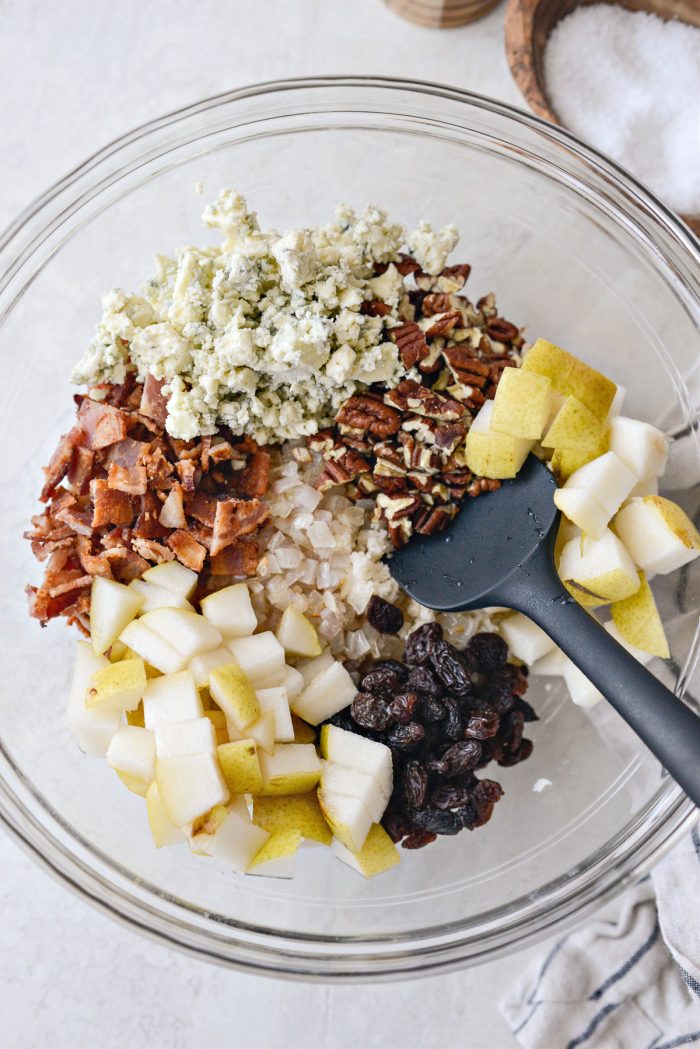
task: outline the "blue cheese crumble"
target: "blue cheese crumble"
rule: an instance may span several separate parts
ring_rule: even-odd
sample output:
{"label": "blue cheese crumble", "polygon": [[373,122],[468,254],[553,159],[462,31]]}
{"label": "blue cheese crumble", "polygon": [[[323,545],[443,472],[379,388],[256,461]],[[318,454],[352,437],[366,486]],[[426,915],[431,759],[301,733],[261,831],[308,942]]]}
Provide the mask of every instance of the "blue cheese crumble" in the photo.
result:
{"label": "blue cheese crumble", "polygon": [[[225,425],[262,443],[300,438],[330,423],[341,404],[362,384],[381,382],[393,386],[405,373],[389,330],[406,318],[407,294],[402,277],[392,262],[406,242],[423,270],[439,273],[458,240],[454,226],[435,231],[425,222],[407,237],[402,225],[391,223],[383,210],[370,206],[359,216],[347,206],[338,206],[332,223],[284,233],[263,230],[241,194],[227,189],[202,214],[204,225],[222,233],[221,247],[183,247],[174,258],[157,256],[155,273],[144,285],[141,296],[114,289],[103,298],[103,312],[92,342],[72,375],[75,383],[123,382],[128,369],[135,369],[140,382],[149,374],[166,381],[165,393],[169,395],[167,429],[173,437],[189,440]],[[385,317],[374,317],[360,312],[363,300],[380,299],[392,308]],[[384,273],[375,274],[379,264],[388,265]]]}

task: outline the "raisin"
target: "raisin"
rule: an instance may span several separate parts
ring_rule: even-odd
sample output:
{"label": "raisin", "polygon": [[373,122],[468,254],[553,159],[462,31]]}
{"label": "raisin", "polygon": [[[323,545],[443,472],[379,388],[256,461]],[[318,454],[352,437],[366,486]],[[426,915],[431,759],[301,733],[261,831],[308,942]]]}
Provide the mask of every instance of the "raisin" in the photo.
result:
{"label": "raisin", "polygon": [[420,665],[426,663],[430,657],[436,643],[443,639],[443,631],[441,626],[434,622],[421,625],[417,628],[407,637],[405,645],[405,661],[411,665]]}
{"label": "raisin", "polygon": [[376,595],[372,595],[367,610],[367,618],[370,625],[381,634],[397,634],[403,625],[404,617],[400,609]]}
{"label": "raisin", "polygon": [[459,816],[452,812],[429,808],[418,810],[412,810],[410,816],[413,823],[420,829],[442,835],[454,835],[463,827]]}
{"label": "raisin", "polygon": [[471,793],[471,788],[454,784],[448,784],[437,787],[431,794],[429,800],[430,806],[442,810],[451,809],[461,807],[465,805],[470,801]]}
{"label": "raisin", "polygon": [[468,655],[472,657],[482,672],[487,674],[496,672],[505,664],[508,654],[507,644],[498,634],[490,632],[483,632],[475,635],[470,639],[467,648]]}
{"label": "raisin", "polygon": [[391,718],[399,724],[406,725],[412,720],[416,706],[418,702],[418,696],[416,692],[408,692],[395,695],[388,708]]}
{"label": "raisin", "polygon": [[486,687],[482,692],[479,698],[482,704],[496,712],[500,715],[504,715],[513,710],[515,706],[516,698],[513,694],[509,684],[505,683],[496,683]]}
{"label": "raisin", "polygon": [[425,733],[422,725],[414,721],[412,721],[405,725],[395,725],[388,731],[387,740],[390,746],[402,751],[408,751],[413,749],[419,745],[423,740]]}
{"label": "raisin", "polygon": [[453,698],[448,696],[444,698],[443,702],[447,711],[447,715],[443,725],[443,730],[446,737],[450,740],[457,742],[463,738],[463,723],[462,716],[457,703]]}
{"label": "raisin", "polygon": [[471,677],[460,658],[460,654],[454,647],[442,639],[434,643],[430,655],[430,660],[439,679],[450,692],[460,696],[467,696],[472,690]]}
{"label": "raisin", "polygon": [[361,690],[387,700],[391,700],[395,693],[401,689],[401,682],[395,670],[389,667],[380,667],[379,670],[375,668],[361,679],[360,686]]}
{"label": "raisin", "polygon": [[405,813],[394,808],[389,808],[384,814],[382,818],[382,825],[393,842],[398,843],[411,829],[411,823]]}
{"label": "raisin", "polygon": [[402,848],[413,850],[421,848],[434,842],[437,838],[437,834],[424,830],[414,830],[402,841]]}
{"label": "raisin", "polygon": [[441,764],[447,766],[446,775],[451,776],[460,775],[473,769],[481,759],[482,751],[480,743],[476,740],[469,740],[454,744],[442,755]]}
{"label": "raisin", "polygon": [[522,739],[524,726],[524,718],[522,714],[517,711],[513,710],[502,719],[499,734],[510,750],[517,751]]}
{"label": "raisin", "polygon": [[407,804],[418,809],[424,807],[428,788],[428,774],[419,762],[414,760],[407,763],[403,771],[403,790]]}
{"label": "raisin", "polygon": [[373,670],[383,670],[387,669],[395,672],[401,682],[405,682],[409,672],[409,668],[404,663],[391,659],[377,660],[373,666]]}
{"label": "raisin", "polygon": [[410,669],[407,681],[407,687],[412,690],[418,692],[423,696],[438,698],[443,694],[444,688],[442,684],[427,666],[415,666]]}
{"label": "raisin", "polygon": [[464,731],[464,738],[482,740],[492,738],[498,732],[500,724],[500,715],[494,711],[486,709],[477,712],[473,712],[468,719]]}
{"label": "raisin", "polygon": [[351,707],[346,707],[341,710],[328,719],[328,723],[348,731],[355,732],[356,730],[356,726],[351,714]]}
{"label": "raisin", "polygon": [[430,722],[437,722],[443,720],[447,714],[447,710],[443,701],[439,699],[430,697],[424,697],[420,699],[418,706],[418,712],[421,719]]}
{"label": "raisin", "polygon": [[522,698],[518,697],[515,703],[515,709],[522,713],[525,723],[532,722],[539,720],[538,716],[532,706]]}
{"label": "raisin", "polygon": [[356,695],[351,707],[352,718],[356,723],[365,728],[377,732],[384,732],[390,726],[391,718],[387,705],[383,700],[368,693],[361,692]]}
{"label": "raisin", "polygon": [[506,663],[501,670],[501,677],[504,683],[510,687],[512,693],[517,697],[523,696],[528,687],[528,673],[526,667],[521,667]]}

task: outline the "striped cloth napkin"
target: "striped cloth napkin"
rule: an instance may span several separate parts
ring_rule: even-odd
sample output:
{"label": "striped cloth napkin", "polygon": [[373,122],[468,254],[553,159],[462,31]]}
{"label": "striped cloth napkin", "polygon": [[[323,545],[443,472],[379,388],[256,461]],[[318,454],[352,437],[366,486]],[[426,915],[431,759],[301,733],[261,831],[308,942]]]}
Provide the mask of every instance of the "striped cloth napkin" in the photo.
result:
{"label": "striped cloth napkin", "polygon": [[524,975],[502,1003],[501,1011],[524,1049],[674,1049],[700,1042],[700,832],[696,824],[694,831],[616,904],[612,916],[599,919],[595,923],[558,941],[534,970]]}

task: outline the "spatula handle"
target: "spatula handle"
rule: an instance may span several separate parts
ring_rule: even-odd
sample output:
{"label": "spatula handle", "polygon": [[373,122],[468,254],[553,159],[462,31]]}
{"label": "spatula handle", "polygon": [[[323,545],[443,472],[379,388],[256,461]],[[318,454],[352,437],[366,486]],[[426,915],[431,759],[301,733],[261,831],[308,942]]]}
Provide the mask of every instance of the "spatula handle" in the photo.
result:
{"label": "spatula handle", "polygon": [[573,600],[561,584],[551,564],[551,554],[538,559],[539,564],[526,566],[508,580],[507,592],[501,593],[502,603],[522,612],[542,627],[627,722],[696,805],[700,807],[700,718],[621,646],[595,619]]}

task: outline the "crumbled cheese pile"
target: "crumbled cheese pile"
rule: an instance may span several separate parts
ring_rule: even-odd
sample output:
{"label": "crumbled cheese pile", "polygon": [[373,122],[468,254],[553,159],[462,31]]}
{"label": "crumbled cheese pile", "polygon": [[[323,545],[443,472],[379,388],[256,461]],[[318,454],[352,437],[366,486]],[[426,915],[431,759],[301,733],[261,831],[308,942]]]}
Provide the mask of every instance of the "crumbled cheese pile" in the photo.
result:
{"label": "crumbled cheese pile", "polygon": [[[401,246],[408,242],[418,263],[429,273],[439,273],[457,242],[457,231],[452,225],[436,232],[425,222],[407,237],[402,225],[389,222],[383,210],[369,206],[359,218],[348,206],[338,206],[333,223],[289,232],[264,231],[240,194],[226,189],[203,213],[204,224],[223,233],[222,247],[182,248],[174,259],[159,255],[156,274],[137,295],[113,289],[103,300],[103,315],[90,346],[72,375],[75,383],[122,382],[128,367],[136,367],[140,381],[149,373],[166,382],[169,398],[167,428],[172,437],[187,439],[216,431],[219,424],[264,443],[302,437],[329,423],[339,406],[362,383],[396,383],[405,372],[387,331],[398,322],[406,296],[403,279],[394,265],[378,276],[375,267],[397,258]],[[363,300],[380,299],[391,306],[391,313],[381,318],[360,312]]]}
{"label": "crumbled cheese pile", "polygon": [[666,22],[652,14],[627,11],[605,3],[577,8],[554,27],[545,54],[545,79],[553,108],[564,125],[620,162],[679,213],[700,214],[700,30],[680,22]]}

